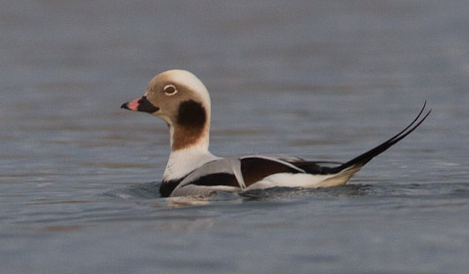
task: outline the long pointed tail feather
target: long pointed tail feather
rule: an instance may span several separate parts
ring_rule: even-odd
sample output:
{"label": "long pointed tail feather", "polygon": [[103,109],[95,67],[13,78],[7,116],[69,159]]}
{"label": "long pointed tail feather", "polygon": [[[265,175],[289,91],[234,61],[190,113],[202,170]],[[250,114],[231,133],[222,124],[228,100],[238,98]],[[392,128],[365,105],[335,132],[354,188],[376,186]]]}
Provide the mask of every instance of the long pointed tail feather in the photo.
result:
{"label": "long pointed tail feather", "polygon": [[404,129],[393,137],[374,148],[364,153],[341,165],[335,168],[337,173],[348,169],[357,169],[354,173],[360,169],[364,165],[372,159],[386,150],[413,132],[416,128],[420,126],[424,120],[428,117],[431,112],[431,108],[422,118],[422,115],[426,107],[426,100],[424,105],[415,119]]}

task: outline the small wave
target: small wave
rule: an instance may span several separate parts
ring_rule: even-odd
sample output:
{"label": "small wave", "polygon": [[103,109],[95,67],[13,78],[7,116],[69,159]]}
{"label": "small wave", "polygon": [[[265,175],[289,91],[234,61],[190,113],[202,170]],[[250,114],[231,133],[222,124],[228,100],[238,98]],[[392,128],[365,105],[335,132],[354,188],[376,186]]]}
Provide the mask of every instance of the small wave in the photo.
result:
{"label": "small wave", "polygon": [[116,198],[127,199],[150,199],[161,198],[161,194],[160,194],[159,190],[161,183],[159,182],[150,182],[148,183],[141,183],[122,188],[109,191],[103,194],[103,196]]}
{"label": "small wave", "polygon": [[[241,200],[259,200],[305,196],[330,197],[351,196],[358,196],[373,195],[373,185],[367,185],[351,184],[342,186],[326,188],[307,189],[303,188],[297,188],[277,187],[265,189],[258,189],[235,193],[231,193],[220,191],[206,197],[194,197],[194,199],[215,202]],[[159,189],[162,183],[158,182],[151,182],[147,183],[142,183],[122,188],[109,191],[103,194],[105,196],[129,200],[140,199],[152,199],[165,198],[160,195]]]}

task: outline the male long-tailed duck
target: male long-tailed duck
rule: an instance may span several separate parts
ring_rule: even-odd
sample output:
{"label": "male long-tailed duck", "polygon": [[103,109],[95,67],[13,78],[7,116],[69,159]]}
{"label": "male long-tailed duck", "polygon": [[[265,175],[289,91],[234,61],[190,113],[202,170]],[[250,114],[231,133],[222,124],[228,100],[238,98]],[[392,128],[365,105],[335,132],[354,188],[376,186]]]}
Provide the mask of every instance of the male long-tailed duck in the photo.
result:
{"label": "male long-tailed duck", "polygon": [[343,185],[370,160],[398,142],[417,128],[430,114],[431,110],[422,116],[425,108],[425,104],[416,118],[403,130],[385,142],[353,159],[344,163],[332,162],[310,161],[299,158],[284,156],[247,156],[236,158],[222,158],[215,156],[208,150],[209,144],[209,133],[211,109],[211,103],[208,91],[202,82],[192,73],[182,70],[169,70],[154,77],[150,82],[144,96],[123,104],[121,108],[149,113],[162,119],[169,125],[171,153],[164,174],[160,190],[161,196],[191,196],[208,195],[217,191],[227,191],[234,192],[273,187],[295,187],[308,188],[329,187]]}

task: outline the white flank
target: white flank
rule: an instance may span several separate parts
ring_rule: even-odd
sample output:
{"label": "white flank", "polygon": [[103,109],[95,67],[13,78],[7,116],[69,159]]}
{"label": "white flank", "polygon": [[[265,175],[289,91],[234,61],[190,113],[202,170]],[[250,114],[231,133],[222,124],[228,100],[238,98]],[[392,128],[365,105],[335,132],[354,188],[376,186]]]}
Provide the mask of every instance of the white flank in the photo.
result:
{"label": "white flank", "polygon": [[253,184],[245,190],[260,189],[274,187],[293,187],[310,188],[329,187],[343,185],[352,177],[352,175],[359,171],[361,167],[353,167],[342,171],[336,174],[326,174],[328,175],[315,174],[317,175],[301,173],[297,174],[285,173],[279,173],[271,175],[266,177],[260,181]]}

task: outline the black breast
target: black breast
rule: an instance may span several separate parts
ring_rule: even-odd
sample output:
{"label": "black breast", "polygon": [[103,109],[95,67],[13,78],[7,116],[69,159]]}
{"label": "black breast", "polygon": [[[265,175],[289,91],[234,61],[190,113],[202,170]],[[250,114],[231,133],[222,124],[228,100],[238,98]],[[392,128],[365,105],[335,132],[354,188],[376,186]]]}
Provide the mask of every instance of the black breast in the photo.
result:
{"label": "black breast", "polygon": [[161,185],[159,190],[162,197],[169,197],[173,191],[180,183],[184,178],[182,178],[180,179],[171,180],[167,181],[163,181]]}

